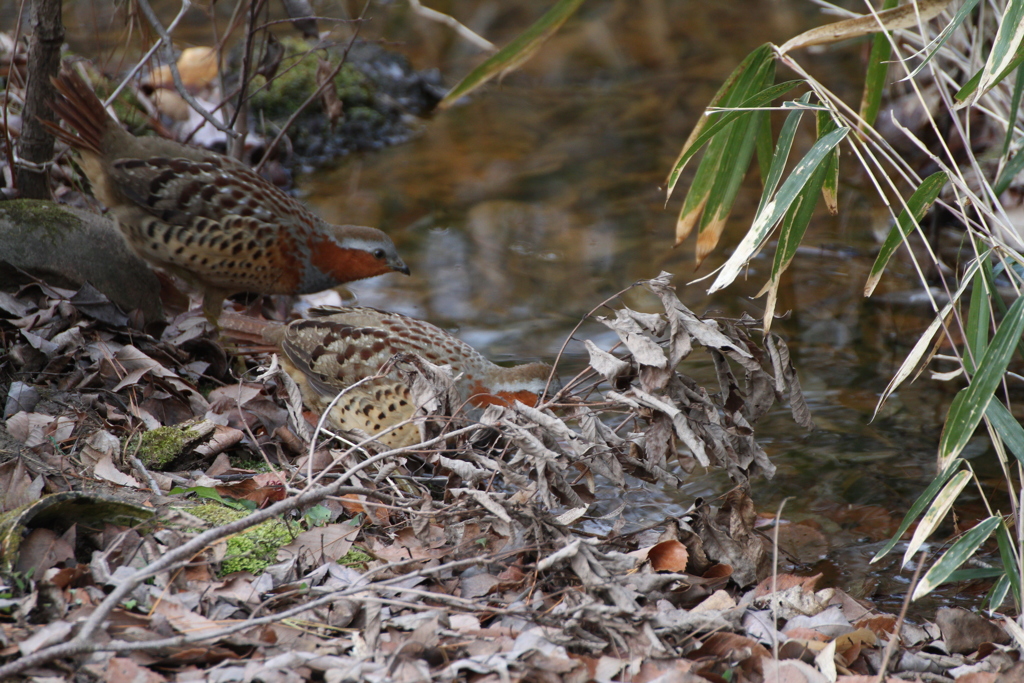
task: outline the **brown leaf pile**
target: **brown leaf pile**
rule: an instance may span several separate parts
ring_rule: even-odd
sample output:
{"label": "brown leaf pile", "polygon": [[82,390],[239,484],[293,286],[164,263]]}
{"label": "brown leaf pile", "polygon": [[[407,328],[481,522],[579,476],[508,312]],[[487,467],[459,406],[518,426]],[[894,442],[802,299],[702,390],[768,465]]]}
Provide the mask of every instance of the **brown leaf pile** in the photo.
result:
{"label": "brown leaf pile", "polygon": [[[592,365],[540,406],[491,407],[476,416],[440,400],[421,444],[393,451],[356,435],[327,435],[304,413],[295,386],[271,358],[251,360],[259,369],[239,378],[228,354],[188,315],[172,321],[158,338],[126,325],[128,318],[102,301],[35,282],[0,296],[8,446],[18,453],[0,466],[0,593],[0,677],[33,676],[56,680],[391,681],[619,681],[825,678],[878,672],[897,620],[868,610],[841,593],[781,575],[772,591],[769,554],[744,485],[753,472],[774,470],[754,438],[753,423],[786,395],[797,423],[808,428],[811,421],[783,340],[770,335],[761,346],[751,339],[753,321],[702,319],[680,304],[665,275],[644,284],[664,306],[660,315],[623,309],[602,320],[622,342],[610,352],[587,340]],[[725,468],[738,485],[715,509],[701,500],[685,518],[653,520],[651,528],[623,535],[622,517],[607,521],[601,536],[583,530],[599,479],[627,489],[630,475],[675,486],[684,465]],[[958,642],[960,656],[914,653],[925,672],[973,663],[991,672],[1011,667],[1016,658],[1002,645]],[[698,348],[713,366],[718,386],[708,389],[682,372]],[[414,381],[444,397],[446,380],[423,363],[405,362]],[[214,522],[198,516],[197,499],[220,500],[247,511]],[[278,542],[239,553],[234,543],[261,529],[276,530]],[[903,625],[901,638],[925,644],[940,635]]]}

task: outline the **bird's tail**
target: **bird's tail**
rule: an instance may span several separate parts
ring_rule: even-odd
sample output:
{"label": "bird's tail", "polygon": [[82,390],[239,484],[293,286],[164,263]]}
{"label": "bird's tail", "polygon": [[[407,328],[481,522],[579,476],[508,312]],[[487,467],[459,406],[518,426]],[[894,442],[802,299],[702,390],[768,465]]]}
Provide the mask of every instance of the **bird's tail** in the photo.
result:
{"label": "bird's tail", "polygon": [[49,104],[58,117],[76,130],[77,134],[71,132],[54,123],[43,120],[43,125],[57,138],[79,151],[85,150],[102,155],[102,141],[110,126],[117,125],[108,113],[100,100],[87,83],[75,72],[65,65],[57,77],[50,79],[60,96]]}
{"label": "bird's tail", "polygon": [[247,315],[226,312],[221,314],[219,320],[220,332],[222,337],[256,351],[269,351],[280,345],[283,340],[286,325],[281,323],[260,319]]}

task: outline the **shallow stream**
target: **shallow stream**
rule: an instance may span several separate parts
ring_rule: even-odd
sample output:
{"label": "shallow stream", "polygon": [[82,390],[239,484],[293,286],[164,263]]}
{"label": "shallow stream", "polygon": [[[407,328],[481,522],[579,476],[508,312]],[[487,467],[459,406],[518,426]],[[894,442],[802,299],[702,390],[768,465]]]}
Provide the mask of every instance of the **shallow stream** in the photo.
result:
{"label": "shallow stream", "polygon": [[[330,222],[372,224],[390,232],[413,272],[412,277],[390,276],[351,288],[358,303],[397,310],[447,327],[497,361],[552,360],[569,331],[598,303],[636,280],[671,271],[684,303],[698,313],[759,316],[762,302],[751,298],[767,278],[771,250],[751,264],[745,280],[709,298],[706,283],[686,284],[717,266],[746,231],[760,192],[751,175],[718,250],[694,274],[693,241],[672,249],[674,223],[685,183],[666,209],[660,185],[702,109],[731,70],[759,43],[782,41],[825,20],[814,4],[801,0],[587,0],[576,17],[521,70],[418,126],[419,134],[407,144],[342,159],[334,170],[316,170],[300,178],[301,193]],[[753,495],[759,510],[770,514],[788,497],[784,516],[821,533],[826,545],[810,546],[805,569],[826,572],[829,580],[896,612],[910,577],[898,571],[898,554],[870,568],[867,562],[932,476],[937,441],[953,390],[924,377],[895,394],[872,422],[876,399],[931,316],[926,306],[897,302],[919,289],[911,267],[895,260],[873,300],[862,298],[863,283],[890,217],[868,193],[852,159],[842,161],[839,216],[820,210],[784,283],[777,310],[791,312],[773,328],[787,339],[817,426],[809,435],[795,426],[782,406],[756,426],[757,435],[779,469],[773,481],[756,480]],[[362,37],[387,39],[389,46],[407,54],[417,68],[439,68],[449,86],[481,60],[481,54],[442,26],[411,15],[404,3],[372,3]],[[623,496],[633,528],[685,511],[697,495],[713,498],[730,488],[724,476],[694,474],[679,491],[639,483],[628,492],[605,490],[597,512],[614,509]],[[542,13],[549,0],[453,0],[429,4],[454,15],[501,46]],[[820,78],[849,101],[858,101],[864,44],[847,44],[802,56]],[[587,362],[582,343],[569,343],[560,369],[568,377]],[[578,334],[610,347],[615,336],[598,323],[587,323]],[[690,374],[713,381],[711,362],[699,351],[687,361]],[[656,301],[636,289],[622,299],[627,306],[656,311]],[[969,591],[959,599],[974,605],[978,597]],[[941,600],[956,601],[953,588]]]}

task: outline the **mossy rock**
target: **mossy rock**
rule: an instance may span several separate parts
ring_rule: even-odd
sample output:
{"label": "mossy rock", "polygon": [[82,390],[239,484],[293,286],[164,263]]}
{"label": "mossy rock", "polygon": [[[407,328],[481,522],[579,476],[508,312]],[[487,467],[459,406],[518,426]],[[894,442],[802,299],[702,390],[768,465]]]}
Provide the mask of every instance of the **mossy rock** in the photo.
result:
{"label": "mossy rock", "polygon": [[[264,79],[258,76],[253,82],[253,95],[250,101],[251,107],[272,119],[284,119],[292,115],[318,87],[316,77],[321,51],[310,52],[310,44],[300,39],[284,38],[281,42],[285,49],[285,54],[278,72],[273,81],[266,88]],[[368,82],[361,72],[351,64],[345,62],[334,79],[335,88],[346,109],[370,102],[373,97]],[[304,114],[322,114],[319,97],[305,109]],[[333,69],[341,59],[331,54],[328,59]]]}
{"label": "mossy rock", "polygon": [[104,216],[48,201],[23,199],[0,202],[0,287],[10,289],[24,283],[24,272],[55,286],[76,290],[88,282],[124,310],[141,309],[147,322],[162,318],[159,281],[149,266],[130,249],[115,224]]}

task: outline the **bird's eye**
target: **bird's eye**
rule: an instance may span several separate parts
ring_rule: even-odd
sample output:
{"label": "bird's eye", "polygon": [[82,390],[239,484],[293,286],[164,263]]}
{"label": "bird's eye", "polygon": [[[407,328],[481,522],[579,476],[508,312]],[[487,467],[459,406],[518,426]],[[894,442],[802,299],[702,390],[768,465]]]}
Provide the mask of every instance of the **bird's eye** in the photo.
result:
{"label": "bird's eye", "polygon": [[379,260],[383,260],[386,255],[385,249],[377,248],[372,253],[375,258]]}

